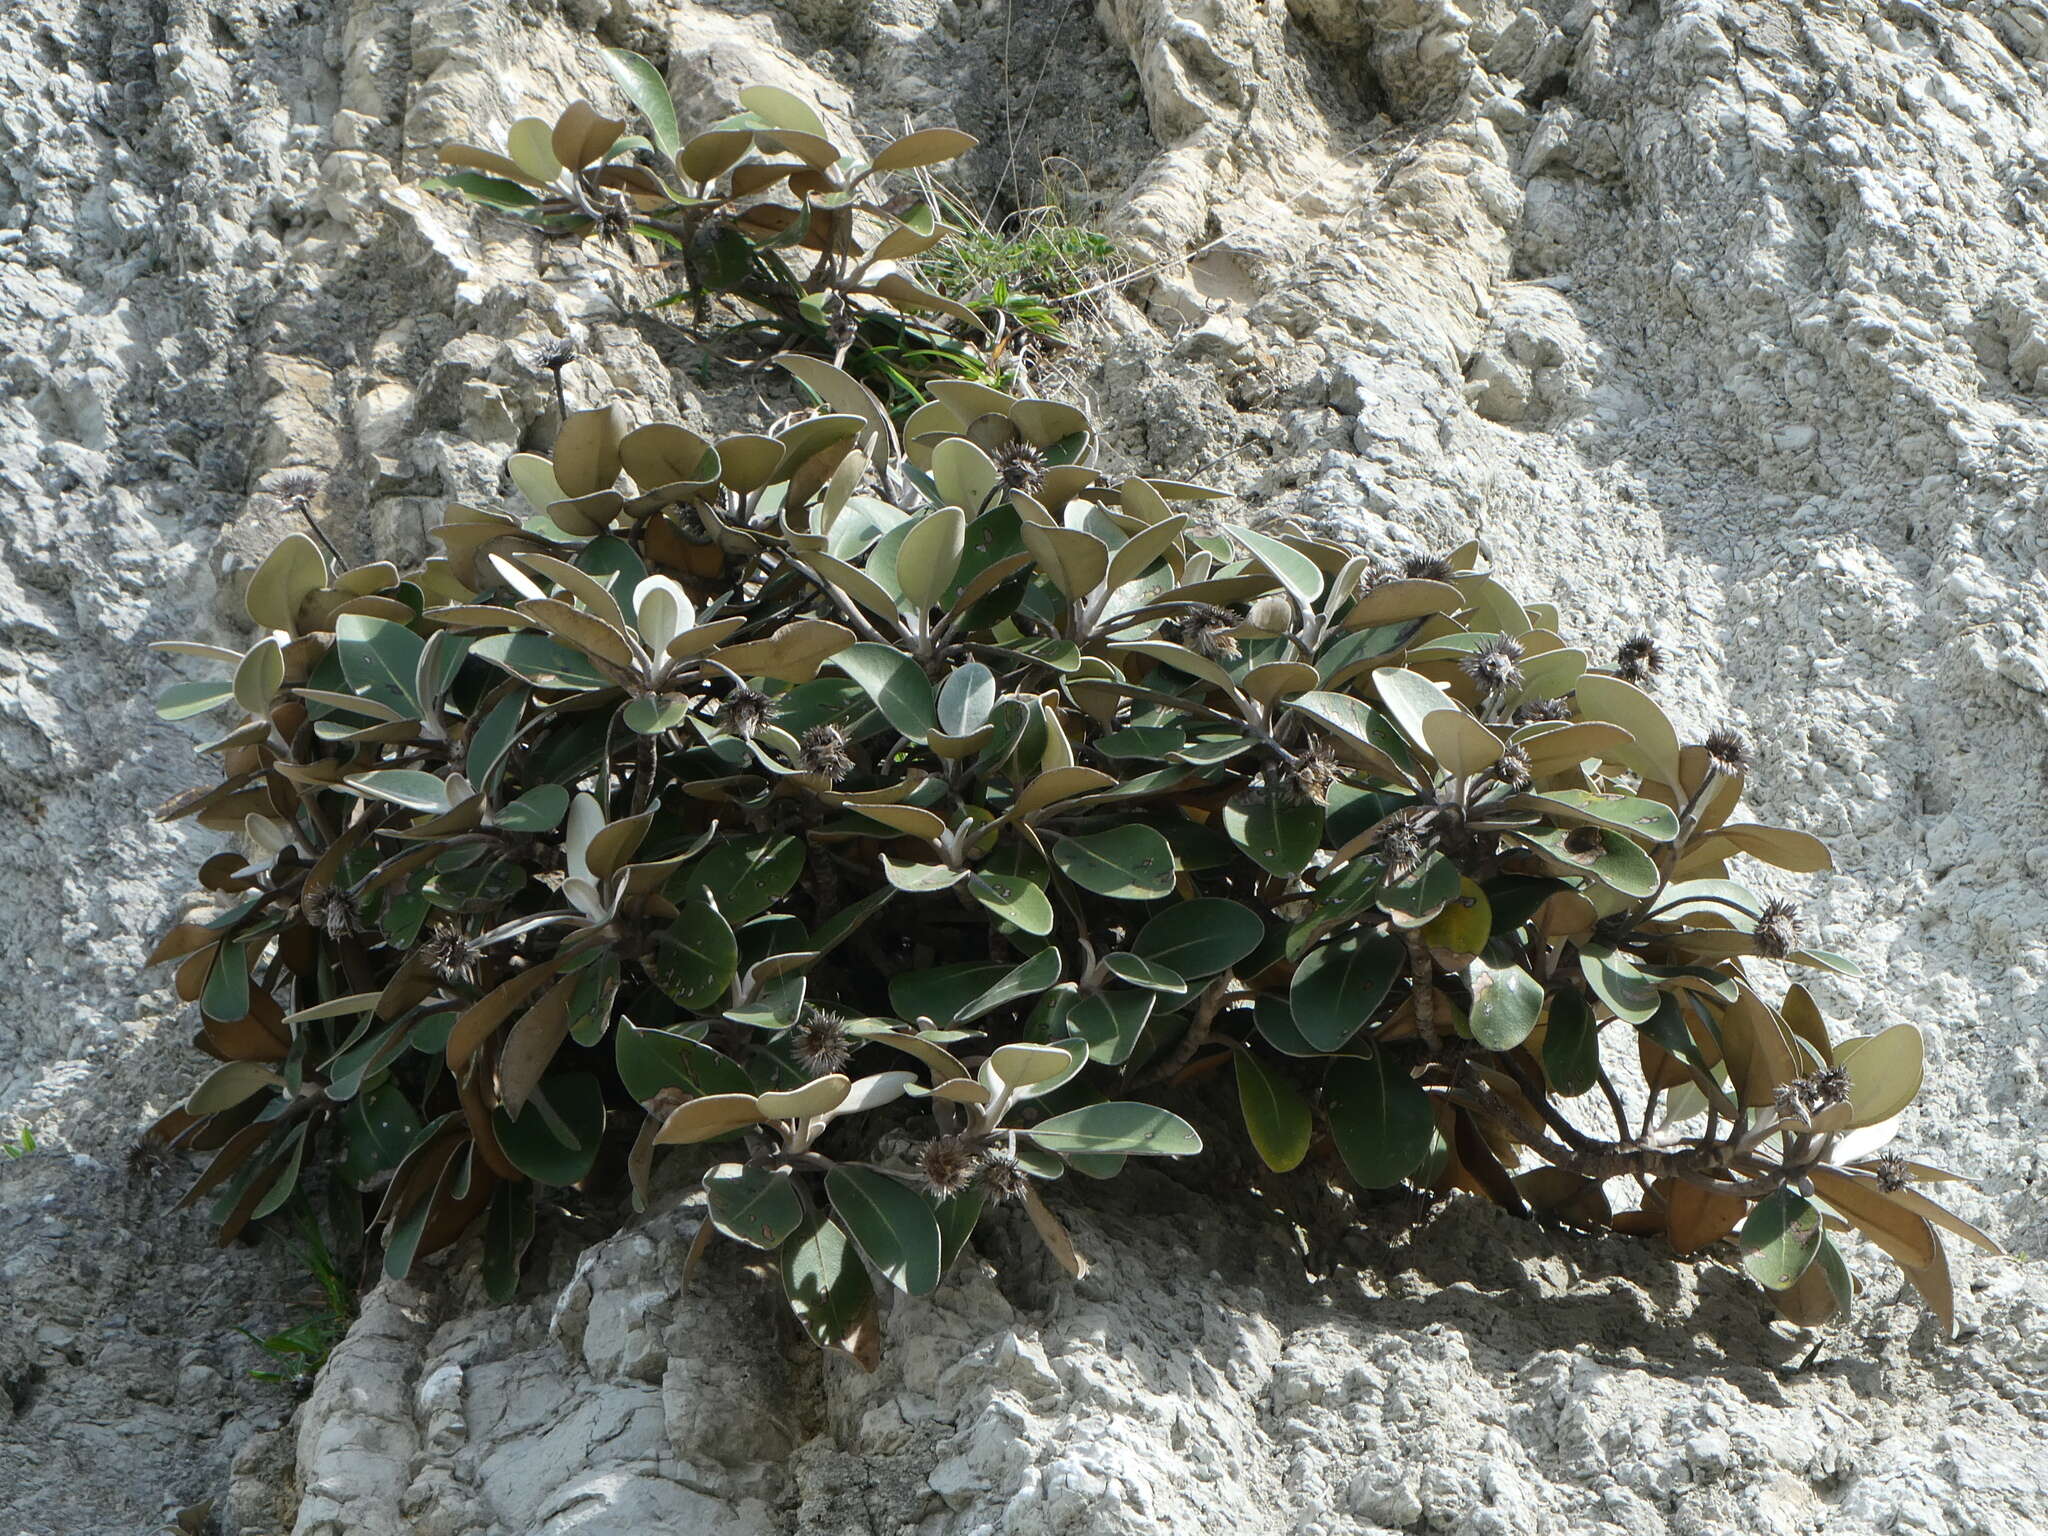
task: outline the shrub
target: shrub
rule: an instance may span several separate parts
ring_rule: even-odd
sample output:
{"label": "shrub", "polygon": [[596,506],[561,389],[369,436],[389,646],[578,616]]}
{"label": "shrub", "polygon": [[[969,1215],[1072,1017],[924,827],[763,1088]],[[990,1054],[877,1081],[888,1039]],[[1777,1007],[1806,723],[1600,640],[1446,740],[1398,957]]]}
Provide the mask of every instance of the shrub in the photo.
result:
{"label": "shrub", "polygon": [[[1081,1262],[1040,1191],[1068,1171],[1109,1178],[1132,1157],[1198,1154],[1191,1085],[1228,1063],[1250,1144],[1269,1169],[1375,1189],[1404,1182],[1704,1249],[1731,1235],[1787,1317],[1814,1324],[1847,1307],[1852,1285],[1832,1233],[1852,1227],[1892,1255],[1945,1321],[1951,1301],[1938,1227],[1989,1242],[1917,1191],[1946,1174],[1877,1149],[1922,1079],[1915,1028],[1833,1042],[1807,990],[1769,985],[1755,961],[1844,972],[1848,962],[1807,944],[1798,912],[1730,877],[1739,858],[1806,872],[1829,863],[1815,838],[1737,817],[1751,751],[1729,730],[1686,744],[1648,691],[1662,657],[1643,639],[1596,667],[1546,604],[1522,604],[1485,571],[1479,545],[1390,568],[1289,528],[1202,530],[1201,487],[1093,469],[1090,424],[1072,407],[944,380],[899,434],[870,392],[826,363],[784,358],[830,409],[713,442],[674,423],[627,428],[618,407],[570,415],[550,459],[512,461],[529,516],[452,506],[423,567],[333,570],[312,540],[287,536],[249,583],[250,650],[171,644],[222,669],[165,695],[169,718],[232,706],[241,719],[209,747],[224,776],[169,809],[247,838],[201,870],[225,909],[175,926],[158,946],[217,1066],[156,1133],[214,1158],[188,1198],[212,1195],[223,1241],[282,1206],[313,1172],[358,1190],[394,1276],[476,1227],[492,1292],[511,1292],[541,1190],[623,1183],[640,1200],[664,1148],[707,1145],[705,1229],[777,1256],[790,1304],[816,1341],[873,1359],[876,1276],[912,1294],[935,1287],[989,1201],[1018,1200],[1062,1265]],[[1603,1186],[1627,1177],[1639,1203],[1614,1212]]]}
{"label": "shrub", "polygon": [[869,383],[898,415],[923,402],[922,385],[930,377],[978,376],[986,366],[979,349],[943,327],[951,319],[971,334],[985,327],[973,308],[913,277],[915,261],[958,234],[922,190],[889,198],[886,179],[952,161],[978,142],[955,128],[930,128],[900,137],[869,157],[841,149],[811,103],[777,86],[754,85],[739,93],[743,110],[683,139],[675,106],[658,72],[637,54],[613,48],[605,56],[616,81],[646,120],[644,136],[579,99],[552,123],[527,117],[512,124],[502,149],[450,142],[439,153],[451,170],[427,182],[555,239],[646,240],[680,271],[697,326],[707,324],[713,295],[728,296],[759,316],[727,329],[727,347],[764,332],[775,347],[792,347],[830,359]]}

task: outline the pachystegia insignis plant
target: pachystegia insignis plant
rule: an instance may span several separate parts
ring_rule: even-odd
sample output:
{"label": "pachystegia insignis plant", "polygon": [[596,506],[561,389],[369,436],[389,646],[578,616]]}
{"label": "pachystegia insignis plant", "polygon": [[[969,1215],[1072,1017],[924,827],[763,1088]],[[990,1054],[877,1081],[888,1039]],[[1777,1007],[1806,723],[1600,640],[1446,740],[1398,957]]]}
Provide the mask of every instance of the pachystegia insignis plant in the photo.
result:
{"label": "pachystegia insignis plant", "polygon": [[428,181],[557,239],[645,240],[666,253],[702,326],[713,294],[741,301],[761,317],[733,329],[767,332],[781,345],[825,357],[865,380],[899,415],[924,401],[923,384],[931,377],[984,376],[992,364],[979,348],[942,325],[953,320],[971,337],[985,328],[975,310],[916,278],[916,260],[958,234],[919,190],[887,194],[887,179],[953,161],[978,142],[955,128],[930,128],[899,137],[869,157],[841,148],[812,104],[777,86],[755,85],[740,92],[741,110],[684,140],[676,108],[658,71],[629,50],[610,49],[605,56],[614,78],[645,120],[644,136],[579,99],[553,123],[526,117],[512,124],[501,150],[451,142],[440,153],[452,170]]}
{"label": "pachystegia insignis plant", "polygon": [[[239,712],[211,752],[223,777],[170,809],[248,840],[202,870],[223,910],[172,928],[159,947],[217,1065],[157,1134],[213,1158],[189,1198],[211,1197],[224,1240],[284,1205],[311,1169],[358,1189],[394,1275],[477,1227],[492,1289],[513,1287],[540,1191],[646,1183],[667,1148],[692,1147],[712,1230],[776,1257],[791,1306],[816,1341],[873,1360],[878,1281],[915,1294],[936,1287],[989,1201],[1019,1201],[1063,1265],[1081,1261],[1040,1191],[1069,1170],[1109,1178],[1133,1156],[1195,1156],[1195,1083],[1227,1062],[1250,1143],[1269,1168],[1378,1188],[1405,1182],[1704,1248],[1730,1237],[1788,1318],[1816,1324],[1849,1306],[1852,1284],[1834,1237],[1851,1228],[1890,1254],[1945,1321],[1952,1307],[1941,1229],[1990,1242],[1920,1192],[1948,1174],[1879,1149],[1921,1084],[1921,1036],[1909,1025],[1835,1041],[1803,986],[1770,987],[1754,960],[1841,971],[1844,960],[1805,945],[1797,912],[1731,877],[1740,858],[1808,872],[1828,863],[1813,837],[1738,818],[1749,749],[1728,730],[1686,744],[1646,689],[1661,657],[1640,640],[1603,668],[1567,640],[1556,609],[1520,602],[1484,571],[1478,545],[1391,569],[1296,530],[1198,529],[1200,487],[1095,470],[1089,422],[1070,406],[943,380],[900,432],[862,384],[815,358],[784,358],[827,410],[717,441],[609,408],[570,415],[551,456],[513,460],[527,515],[452,506],[423,567],[335,570],[305,536],[284,539],[247,590],[261,638],[245,653],[174,643],[222,675],[171,689],[164,713]],[[1637,1203],[1612,1211],[1605,1185],[1630,1179]]]}

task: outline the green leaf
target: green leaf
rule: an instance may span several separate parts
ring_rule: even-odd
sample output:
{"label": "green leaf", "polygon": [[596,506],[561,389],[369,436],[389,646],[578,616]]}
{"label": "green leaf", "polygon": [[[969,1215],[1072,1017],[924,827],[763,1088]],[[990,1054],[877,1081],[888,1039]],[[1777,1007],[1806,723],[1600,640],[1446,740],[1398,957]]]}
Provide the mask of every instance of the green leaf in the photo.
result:
{"label": "green leaf", "polygon": [[650,736],[658,735],[679,725],[689,716],[688,699],[674,695],[646,695],[631,700],[624,708],[621,717],[627,727],[638,734]]}
{"label": "green leaf", "polygon": [[784,1291],[792,1310],[813,1342],[822,1347],[835,1348],[864,1361],[872,1357],[875,1345],[872,1338],[875,1298],[872,1283],[844,1232],[822,1212],[817,1212],[784,1242],[780,1255]]}
{"label": "green leaf", "polygon": [[969,871],[953,869],[941,864],[900,863],[885,853],[881,855],[886,879],[893,888],[915,894],[927,894],[950,889],[968,878]]}
{"label": "green leaf", "polygon": [[489,791],[521,727],[527,698],[523,689],[508,685],[509,691],[471,726],[464,745],[462,761],[465,775],[477,790]]}
{"label": "green leaf", "polygon": [[469,654],[485,660],[524,680],[552,690],[589,691],[615,686],[611,679],[596,668],[587,656],[543,634],[527,631],[521,633],[490,635],[476,642]]}
{"label": "green leaf", "polygon": [[1173,995],[1184,995],[1189,989],[1187,979],[1171,968],[1133,953],[1114,952],[1104,957],[1105,968],[1119,979],[1148,990]]}
{"label": "green leaf", "polygon": [[1346,1044],[1372,1017],[1403,970],[1407,947],[1398,939],[1386,935],[1355,932],[1313,951],[1297,968],[1290,987],[1289,1001],[1295,1025],[1302,1037],[1319,1050],[1332,1053]]}
{"label": "green leaf", "polygon": [[1496,970],[1482,960],[1474,962],[1470,971],[1474,1000],[1470,1013],[1470,1027],[1474,1039],[1491,1050],[1508,1051],[1521,1044],[1534,1030],[1544,1002],[1544,988],[1523,967],[1512,965]]}
{"label": "green leaf", "polygon": [[935,696],[930,681],[910,656],[888,645],[860,641],[836,653],[826,664],[840,668],[866,693],[893,729],[908,739],[922,743],[937,723]]}
{"label": "green leaf", "polygon": [[[650,1100],[666,1088],[689,1088],[696,1085],[686,1063],[685,1046],[694,1043],[667,1031],[640,1028],[629,1019],[621,1018],[614,1033],[614,1057],[619,1080],[630,1097],[639,1102]],[[736,1091],[752,1091],[750,1083]]]}
{"label": "green leaf", "polygon": [[1553,1091],[1564,1097],[1575,1097],[1589,1091],[1597,1081],[1599,1062],[1598,1032],[1591,1008],[1578,988],[1570,986],[1551,999],[1542,1054],[1543,1066]]}
{"label": "green leaf", "polygon": [[1238,902],[1216,897],[1201,897],[1169,906],[1144,924],[1131,948],[1141,959],[1166,967],[1191,982],[1220,974],[1255,952],[1265,937],[1265,925],[1256,913]]}
{"label": "green leaf", "polygon": [[1268,993],[1259,996],[1254,1005],[1254,1022],[1260,1036],[1282,1054],[1298,1058],[1320,1057],[1325,1054],[1302,1035],[1287,998]]}
{"label": "green leaf", "polygon": [[1224,828],[1233,841],[1270,874],[1290,878],[1300,874],[1321,845],[1324,821],[1324,808],[1310,801],[1292,801],[1276,791],[1255,787],[1226,803],[1222,815]]}
{"label": "green leaf", "polygon": [[1744,1269],[1760,1284],[1771,1290],[1785,1290],[1795,1284],[1820,1251],[1825,1228],[1819,1208],[1790,1190],[1780,1188],[1756,1203],[1740,1232]]}
{"label": "green leaf", "polygon": [[987,909],[1027,934],[1044,937],[1052,932],[1054,918],[1050,901],[1041,887],[1019,876],[995,875],[976,872],[968,877],[967,886],[969,893]]}
{"label": "green leaf", "polygon": [[1094,744],[1097,751],[1107,758],[1164,761],[1170,754],[1188,747],[1188,736],[1184,730],[1166,726],[1133,726],[1111,732],[1097,739]]}
{"label": "green leaf", "polygon": [[1295,597],[1303,613],[1311,612],[1323,588],[1323,572],[1312,560],[1277,539],[1250,529],[1232,525],[1226,530]]}
{"label": "green leaf", "polygon": [[1532,828],[1512,834],[1541,851],[1555,866],[1569,873],[1591,876],[1627,897],[1648,897],[1656,888],[1659,874],[1649,855],[1622,833],[1599,827],[1600,847],[1581,852],[1567,841],[1573,834],[1559,828]]}
{"label": "green leaf", "polygon": [[1310,1108],[1291,1084],[1265,1067],[1250,1050],[1239,1049],[1236,1054],[1236,1072],[1240,1103],[1249,1136],[1262,1160],[1275,1172],[1287,1172],[1299,1166],[1306,1156],[1313,1130]]}
{"label": "green leaf", "polygon": [[1636,1024],[1644,1023],[1656,1013],[1664,994],[1647,980],[1628,956],[1603,946],[1589,945],[1580,952],[1579,963],[1582,974],[1595,993],[1617,1017]]}
{"label": "green leaf", "polygon": [[605,1113],[602,1081],[595,1075],[584,1071],[547,1076],[533,1092],[520,1116],[516,1120],[501,1106],[492,1111],[493,1128],[508,1160],[521,1172],[541,1184],[564,1186],[580,1182],[593,1167],[603,1135]]}
{"label": "green leaf", "polygon": [[243,942],[231,941],[220,945],[208,973],[200,1001],[201,1011],[207,1017],[229,1024],[246,1018],[250,1011],[250,983],[247,947]]}
{"label": "green leaf", "polygon": [[737,971],[738,949],[733,930],[718,910],[707,901],[695,898],[683,902],[671,926],[656,939],[653,949],[642,962],[650,978],[683,1009],[706,1010],[724,994]]}
{"label": "green leaf", "polygon": [[385,769],[354,775],[343,780],[344,785],[367,797],[382,800],[415,810],[439,813],[449,809],[447,784],[431,772],[409,769]]}
{"label": "green leaf", "polygon": [[979,662],[969,662],[952,670],[938,691],[935,708],[937,725],[946,735],[958,737],[970,735],[989,722],[997,697],[994,675],[989,668]]}
{"label": "green leaf", "polygon": [[496,811],[492,818],[495,825],[504,830],[519,833],[538,833],[551,831],[560,826],[570,803],[570,792],[561,785],[541,785],[524,793],[516,800]]}
{"label": "green leaf", "polygon": [[804,869],[805,849],[801,839],[783,834],[763,834],[720,839],[708,852],[669,880],[667,891],[672,899],[693,896],[714,898],[722,915],[732,924],[743,923],[770,908],[796,884]]}
{"label": "green leaf", "polygon": [[1435,1125],[1434,1109],[1420,1087],[1384,1049],[1368,1058],[1345,1056],[1332,1061],[1326,1084],[1328,1117],[1340,1157],[1361,1188],[1376,1189],[1396,1184],[1420,1167],[1428,1154]]}
{"label": "green leaf", "polygon": [[1408,876],[1396,881],[1382,881],[1377,900],[1398,928],[1416,928],[1428,923],[1463,893],[1463,879],[1456,865],[1441,853],[1431,851]]}
{"label": "green leaf", "polygon": [[502,1184],[493,1193],[485,1226],[483,1268],[487,1294],[493,1302],[504,1304],[516,1295],[521,1264],[536,1228],[531,1187]]}
{"label": "green leaf", "polygon": [[507,179],[473,171],[449,171],[425,178],[419,185],[430,190],[451,190],[476,202],[511,211],[525,211],[539,206],[541,200],[525,187]]}
{"label": "green leaf", "polygon": [[937,1203],[936,1213],[941,1239],[940,1263],[942,1276],[949,1271],[971,1235],[985,1206],[985,1193],[978,1185]]}
{"label": "green leaf", "polygon": [[1117,1101],[1090,1105],[1056,1116],[1024,1132],[1039,1146],[1062,1155],[1072,1153],[1183,1156],[1198,1154],[1202,1149],[1201,1139],[1192,1126],[1164,1108],[1133,1101]]}
{"label": "green leaf", "polygon": [[1564,789],[1515,796],[1508,804],[1512,807],[1536,810],[1566,824],[1594,824],[1642,836],[1654,842],[1667,842],[1676,837],[1679,829],[1676,811],[1658,802],[1629,796],[1600,794],[1589,791]]}
{"label": "green leaf", "polygon": [[803,1208],[792,1174],[730,1163],[711,1168],[702,1179],[711,1221],[718,1230],[741,1243],[760,1249],[776,1249],[803,1224]]}
{"label": "green leaf", "polygon": [[624,92],[647,120],[651,139],[663,156],[673,158],[682,145],[675,107],[662,76],[646,59],[624,48],[606,48],[603,53],[607,67]]}
{"label": "green leaf", "polygon": [[1005,973],[995,983],[963,1005],[950,1021],[934,1016],[937,1023],[966,1024],[996,1009],[1041,992],[1058,981],[1062,964],[1060,952],[1056,946],[1048,946]]}
{"label": "green leaf", "polygon": [[307,1125],[302,1122],[292,1127],[287,1135],[283,1149],[271,1164],[277,1171],[266,1192],[251,1213],[251,1221],[260,1221],[278,1211],[296,1190],[303,1159]]}
{"label": "green leaf", "polygon": [[1069,1012],[1065,1023],[1087,1042],[1092,1058],[1110,1065],[1120,1065],[1129,1059],[1138,1044],[1155,1006],[1156,994],[1148,991],[1119,991],[1102,993],[1080,1000]]}
{"label": "green leaf", "polygon": [[404,625],[362,614],[342,614],[335,622],[336,644],[344,674],[352,691],[415,717],[421,712],[415,689],[424,641]]}
{"label": "green leaf", "polygon": [[339,1115],[346,1147],[341,1166],[344,1178],[359,1188],[400,1163],[422,1124],[404,1093],[389,1080],[378,1088],[349,1100]]}
{"label": "green leaf", "polygon": [[1085,836],[1060,838],[1051,850],[1054,861],[1066,877],[1086,889],[1111,898],[1138,901],[1155,900],[1170,894],[1175,886],[1175,863],[1171,847],[1157,830],[1140,824],[1128,824]]}
{"label": "green leaf", "polygon": [[987,991],[1009,972],[1004,966],[966,963],[899,972],[888,978],[888,992],[893,1015],[910,1021],[925,1016],[942,1025],[950,1025],[958,1011]]}
{"label": "green leaf", "polygon": [[924,1294],[935,1288],[941,1275],[941,1236],[938,1222],[927,1202],[899,1180],[871,1169],[839,1164],[826,1175],[825,1186],[833,1211],[868,1261],[893,1284],[911,1295]]}
{"label": "green leaf", "polygon": [[181,682],[171,685],[159,694],[155,707],[159,717],[167,721],[178,721],[193,717],[230,701],[234,696],[232,681],[221,680]]}

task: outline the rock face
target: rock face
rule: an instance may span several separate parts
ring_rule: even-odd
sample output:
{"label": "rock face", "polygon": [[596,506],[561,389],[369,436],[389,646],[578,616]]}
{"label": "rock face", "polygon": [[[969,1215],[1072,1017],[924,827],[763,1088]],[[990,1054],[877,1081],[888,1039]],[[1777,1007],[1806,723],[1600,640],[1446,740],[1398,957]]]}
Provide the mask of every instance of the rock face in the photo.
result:
{"label": "rock face", "polygon": [[1762,746],[1754,809],[1831,841],[1839,870],[1795,888],[1812,920],[1866,972],[1822,989],[1845,1029],[1919,1024],[1932,1080],[1904,1144],[1981,1178],[1961,1208],[2026,1253],[2048,1242],[2048,724],[2048,9],[2038,0],[984,0],[419,0],[47,0],[0,33],[0,1132],[31,1126],[45,1150],[0,1165],[0,1534],[143,1533],[210,1498],[216,1530],[255,1533],[1138,1533],[2029,1533],[2048,1506],[2048,1282],[2015,1262],[1957,1256],[1963,1339],[1946,1343],[1881,1281],[1806,1371],[1727,1274],[1454,1206],[1414,1232],[1386,1209],[1310,1284],[1289,1231],[1155,1174],[1063,1204],[1096,1268],[1077,1285],[1041,1273],[1029,1241],[998,1222],[960,1279],[889,1314],[883,1368],[869,1378],[791,1347],[759,1282],[718,1262],[678,1292],[693,1216],[678,1203],[581,1252],[565,1227],[526,1301],[489,1310],[460,1279],[377,1290],[305,1405],[245,1375],[261,1357],[232,1330],[292,1322],[304,1277],[281,1244],[216,1259],[123,1157],[138,1125],[178,1091],[182,1028],[138,964],[205,851],[147,813],[188,779],[191,741],[145,703],[175,672],[144,641],[234,629],[236,583],[281,525],[266,484],[298,465],[325,473],[324,525],[351,555],[412,551],[440,499],[498,497],[503,457],[553,431],[537,341],[573,336],[572,389],[734,426],[759,407],[701,384],[696,349],[644,303],[659,290],[598,251],[539,251],[416,187],[439,140],[604,89],[596,47],[624,43],[663,61],[685,111],[774,78],[872,132],[953,120],[982,136],[967,191],[1096,218],[1154,261],[1054,385],[1086,393],[1127,463],[1228,485],[1247,514],[1294,513],[1387,552],[1487,538],[1512,586],[1580,613],[1596,646],[1647,626],[1674,655],[1666,697],[1689,723],[1730,718]]}

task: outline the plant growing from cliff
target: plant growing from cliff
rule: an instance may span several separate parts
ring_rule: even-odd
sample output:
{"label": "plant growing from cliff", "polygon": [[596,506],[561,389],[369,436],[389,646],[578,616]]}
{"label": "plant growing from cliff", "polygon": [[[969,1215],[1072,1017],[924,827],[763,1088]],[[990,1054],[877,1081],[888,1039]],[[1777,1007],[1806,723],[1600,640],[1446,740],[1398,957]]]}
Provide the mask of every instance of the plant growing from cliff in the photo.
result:
{"label": "plant growing from cliff", "polygon": [[1195,1155],[1208,1075],[1230,1070],[1248,1141],[1275,1175],[1460,1191],[1582,1225],[1664,1235],[1685,1254],[1731,1239],[1789,1318],[1814,1324],[1850,1304],[1837,1233],[1853,1229],[1892,1255],[1945,1321],[1952,1311],[1941,1230],[1990,1242],[1920,1193],[1947,1174],[1879,1150],[1922,1080],[1917,1029],[1836,1041],[1804,986],[1772,984],[1755,962],[1842,971],[1791,909],[1733,877],[1742,858],[1801,872],[1828,866],[1816,839],[1738,817],[1751,750],[1729,730],[1687,744],[1652,697],[1570,644],[1554,607],[1520,602],[1485,571],[1477,544],[1393,569],[1292,529],[1203,531],[1200,487],[1094,469],[1090,423],[1072,407],[945,380],[901,428],[857,380],[811,357],[781,359],[829,408],[718,441],[614,407],[569,415],[551,455],[511,461],[524,513],[451,506],[424,566],[335,569],[311,539],[287,536],[249,583],[250,649],[172,643],[221,675],[170,689],[164,714],[235,713],[210,746],[223,777],[167,809],[245,838],[200,872],[221,910],[177,924],[158,947],[216,1065],[156,1134],[211,1158],[187,1200],[210,1199],[224,1241],[284,1206],[313,1171],[357,1190],[394,1276],[475,1229],[492,1291],[512,1290],[542,1190],[647,1187],[658,1157],[685,1158],[717,1233],[776,1258],[794,1311],[816,1341],[873,1359],[877,1282],[917,1294],[936,1286],[989,1202],[1018,1201],[1063,1266],[1082,1262],[1042,1193],[1069,1171],[1110,1178],[1132,1157]]}
{"label": "plant growing from cliff", "polygon": [[[613,48],[605,56],[616,81],[643,116],[644,134],[578,100],[551,124],[537,117],[515,121],[500,149],[452,142],[439,152],[450,169],[428,182],[555,239],[645,240],[684,283],[674,302],[688,300],[701,328],[717,295],[739,302],[754,317],[728,331],[728,343],[761,332],[771,344],[825,357],[866,381],[899,416],[922,402],[930,377],[983,376],[989,365],[980,348],[945,327],[951,320],[970,337],[984,327],[975,309],[918,279],[915,262],[957,234],[912,174],[957,158],[978,141],[954,128],[910,132],[868,157],[842,148],[812,104],[777,86],[756,85],[739,92],[742,110],[684,139],[674,103],[658,71],[635,53]],[[891,177],[913,176],[909,191],[887,192]]]}

